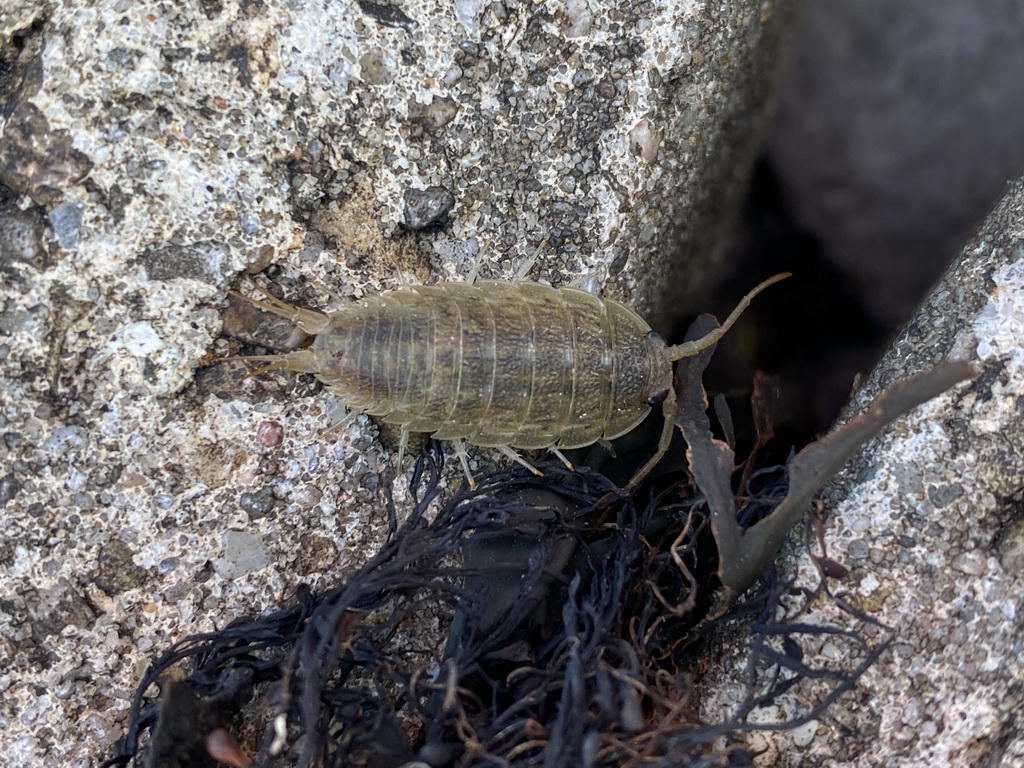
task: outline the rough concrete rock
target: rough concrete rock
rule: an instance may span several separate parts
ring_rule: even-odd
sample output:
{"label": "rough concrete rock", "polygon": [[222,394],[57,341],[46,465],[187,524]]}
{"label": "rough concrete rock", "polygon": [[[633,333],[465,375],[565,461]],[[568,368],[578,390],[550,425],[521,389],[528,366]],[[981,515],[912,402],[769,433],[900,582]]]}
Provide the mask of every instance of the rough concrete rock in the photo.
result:
{"label": "rough concrete rock", "polygon": [[[655,323],[700,285],[767,115],[796,0],[633,4],[551,0],[538,3],[301,3],[7,0],[0,13],[0,167],[5,220],[21,227],[0,273],[0,485],[5,535],[0,540],[0,722],[6,766],[95,765],[121,733],[133,688],[148,660],[179,638],[288,601],[301,581],[321,589],[378,548],[386,525],[380,497],[390,453],[364,416],[325,436],[338,417],[338,401],[306,381],[243,380],[241,369],[205,365],[238,349],[219,337],[227,291],[239,273],[272,269],[290,296],[327,310],[407,280],[457,279],[479,261],[483,276],[510,276],[526,257],[540,257],[535,276],[558,284],[593,274],[591,285],[635,304]],[[449,189],[454,205],[439,221],[418,232],[402,227],[408,189]],[[441,638],[443,617],[434,617],[420,636]],[[398,509],[407,500],[396,482]]]}
{"label": "rough concrete rock", "polygon": [[[833,586],[848,591],[850,601],[895,630],[895,643],[859,684],[815,721],[794,732],[754,735],[752,745],[767,748],[758,764],[777,766],[1015,766],[1024,764],[1024,693],[1022,531],[1021,481],[1024,471],[1024,179],[1018,180],[932,292],[856,396],[846,414],[863,410],[887,383],[946,359],[974,360],[981,373],[975,382],[963,384],[899,421],[867,446],[825,493],[827,554],[850,570],[850,578]],[[743,686],[746,649],[738,644],[705,681],[704,716],[715,721],[734,706]],[[821,693],[820,682],[801,684],[759,719],[776,722],[804,710]],[[818,580],[807,554],[790,553],[785,567],[806,587]],[[850,617],[827,605],[815,604],[806,620],[819,625],[851,626]],[[828,643],[804,651],[828,658]]]}

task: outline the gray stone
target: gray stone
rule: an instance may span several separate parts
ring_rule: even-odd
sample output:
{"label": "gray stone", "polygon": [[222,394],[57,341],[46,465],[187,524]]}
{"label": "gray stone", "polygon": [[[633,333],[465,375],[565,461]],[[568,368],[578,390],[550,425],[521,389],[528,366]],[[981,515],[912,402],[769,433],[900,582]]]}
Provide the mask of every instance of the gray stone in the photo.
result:
{"label": "gray stone", "polygon": [[267,567],[270,562],[270,553],[258,535],[245,531],[228,530],[224,533],[223,540],[224,557],[214,559],[213,564],[214,570],[225,579],[232,580],[244,575],[249,574]]}
{"label": "gray stone", "polygon": [[17,496],[21,486],[14,474],[9,472],[0,479],[0,505],[5,505]]}
{"label": "gray stone", "polygon": [[55,236],[62,248],[69,250],[74,248],[78,240],[84,209],[84,204],[79,202],[61,204],[49,212],[48,217]]}
{"label": "gray stone", "polygon": [[[1016,503],[1024,470],[1024,422],[1020,417],[1024,394],[1024,181],[1018,180],[921,306],[920,310],[861,388],[843,418],[865,409],[886,384],[945,359],[969,359],[980,375],[896,422],[882,435],[868,444],[824,494],[826,505],[825,545],[829,556],[851,569],[848,599],[894,630],[896,641],[912,651],[886,653],[860,681],[854,694],[845,696],[820,716],[818,737],[804,745],[787,733],[760,734],[758,744],[770,743],[779,766],[968,765],[1019,765],[1024,758],[1024,722],[1019,701],[1024,667],[1019,641],[1024,595],[1020,588],[1020,513]],[[721,660],[718,669],[703,684],[712,694],[704,703],[704,716],[716,721],[739,702],[729,694],[741,689],[746,662],[745,648]],[[775,704],[779,712],[803,711],[821,693],[811,684],[797,686]],[[805,555],[785,559],[785,570],[800,573],[799,585],[816,584],[816,571]],[[903,727],[908,713],[918,713],[934,723],[927,738],[906,738]],[[848,615],[818,603],[810,620],[818,623],[853,627]],[[955,489],[931,494],[938,503],[922,505],[922,488]],[[881,555],[869,564],[861,560],[865,546]],[[900,551],[902,536],[912,537],[915,547]]]}
{"label": "gray stone", "polygon": [[12,263],[23,263],[39,269],[44,268],[46,261],[46,253],[43,241],[43,221],[36,208],[23,211],[13,204],[0,206],[0,269]]}
{"label": "gray stone", "polygon": [[26,101],[20,101],[6,121],[3,134],[0,138],[0,182],[18,193],[29,195],[38,205],[53,204],[61,200],[64,189],[86,177],[93,163],[85,154],[74,147],[70,132],[53,128],[38,107]]}
{"label": "gray stone", "polygon": [[404,222],[409,229],[416,230],[423,229],[441,220],[455,206],[455,199],[448,190],[440,186],[432,186],[425,189],[407,189],[404,196],[405,201]]}
{"label": "gray stone", "polygon": [[113,539],[100,550],[97,560],[96,572],[93,578],[95,585],[109,596],[114,597],[128,590],[144,586],[148,580],[148,573],[134,563],[132,550],[127,543],[118,539]]}

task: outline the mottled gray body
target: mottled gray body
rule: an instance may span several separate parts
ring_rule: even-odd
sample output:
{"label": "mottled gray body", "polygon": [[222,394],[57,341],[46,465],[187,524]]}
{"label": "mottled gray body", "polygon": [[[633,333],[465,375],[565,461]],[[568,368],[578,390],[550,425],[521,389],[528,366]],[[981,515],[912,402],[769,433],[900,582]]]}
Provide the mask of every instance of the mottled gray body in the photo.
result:
{"label": "mottled gray body", "polygon": [[604,301],[573,287],[557,289],[534,282],[480,281],[476,284],[452,283],[413,287],[358,301],[329,316],[310,349],[316,364],[316,375],[344,398],[349,407],[416,432],[447,440],[463,439],[477,446],[527,449],[579,447],[620,436],[634,428],[651,410],[650,399],[664,393],[670,385],[671,367],[662,341],[636,313],[615,301]]}
{"label": "mottled gray body", "polygon": [[453,442],[469,482],[473,483],[463,442],[499,449],[537,472],[511,449],[552,449],[575,448],[623,435],[640,423],[659,402],[666,418],[656,453],[630,480],[631,488],[649,472],[669,447],[676,402],[672,385],[672,362],[714,345],[759,291],[789,275],[780,273],[749,292],[721,326],[698,339],[670,347],[632,310],[614,301],[603,301],[584,291],[524,281],[485,281],[417,286],[359,300],[329,315],[292,307],[270,296],[256,305],[293,320],[316,338],[310,348],[281,355],[245,359],[267,363],[263,371],[282,369],[313,373],[344,398],[348,407],[403,427],[399,464],[409,431],[422,432]]}

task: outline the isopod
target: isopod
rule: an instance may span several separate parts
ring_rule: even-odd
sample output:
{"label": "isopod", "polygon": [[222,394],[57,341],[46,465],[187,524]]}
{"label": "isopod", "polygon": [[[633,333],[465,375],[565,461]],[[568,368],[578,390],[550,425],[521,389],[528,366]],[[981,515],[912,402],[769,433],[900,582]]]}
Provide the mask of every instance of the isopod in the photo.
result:
{"label": "isopod", "polygon": [[570,287],[554,288],[537,282],[482,280],[473,284],[453,282],[409,287],[354,302],[329,315],[292,306],[272,297],[251,302],[292,320],[315,339],[308,348],[279,355],[242,358],[267,364],[258,371],[284,370],[311,373],[343,398],[347,407],[401,427],[399,469],[409,432],[426,432],[438,439],[452,441],[470,485],[474,485],[463,442],[497,449],[536,472],[515,450],[549,449],[570,466],[560,451],[616,438],[632,430],[659,404],[665,413],[665,425],[656,453],[628,483],[634,487],[664,455],[669,446],[676,399],[672,384],[673,363],[715,344],[761,290],[788,276],[785,272],[766,280],[749,292],[720,327],[695,340],[671,347],[633,310],[615,300],[602,300],[585,291]]}

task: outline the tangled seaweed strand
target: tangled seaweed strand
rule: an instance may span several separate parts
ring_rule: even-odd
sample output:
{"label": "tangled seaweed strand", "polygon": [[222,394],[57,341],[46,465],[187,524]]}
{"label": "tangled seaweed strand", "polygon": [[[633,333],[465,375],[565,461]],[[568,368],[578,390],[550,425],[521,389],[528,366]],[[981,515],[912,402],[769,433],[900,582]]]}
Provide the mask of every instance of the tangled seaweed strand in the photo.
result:
{"label": "tangled seaweed strand", "polygon": [[[493,766],[593,767],[745,765],[749,756],[731,740],[744,729],[793,727],[810,719],[853,684],[889,641],[870,647],[855,632],[834,631],[860,648],[861,662],[852,670],[817,668],[803,659],[797,637],[831,631],[775,619],[781,601],[792,599],[790,585],[763,579],[759,597],[748,599],[740,608],[756,614],[746,700],[734,716],[720,723],[699,723],[692,685],[693,641],[715,585],[715,547],[703,498],[684,486],[648,495],[641,511],[602,475],[545,465],[543,478],[508,469],[485,477],[474,492],[464,488],[430,520],[427,513],[438,492],[440,454],[435,445],[419,459],[413,478],[414,504],[408,519],[399,526],[391,497],[387,497],[388,539],[379,552],[336,587],[319,594],[300,588],[296,604],[282,611],[181,640],[154,663],[141,682],[132,704],[130,727],[105,768],[137,761],[142,734],[150,730],[145,761],[150,768],[211,765],[210,734],[239,731],[255,753],[251,766],[366,766],[394,768],[409,764],[462,768]],[[829,684],[821,704],[788,724],[749,725],[748,715],[804,679]],[[442,659],[401,640],[404,626],[424,608],[454,616]],[[147,693],[155,682],[162,688],[159,706],[148,706]],[[768,486],[759,501],[777,498],[778,486]],[[170,672],[187,668],[184,678],[174,681]]]}

